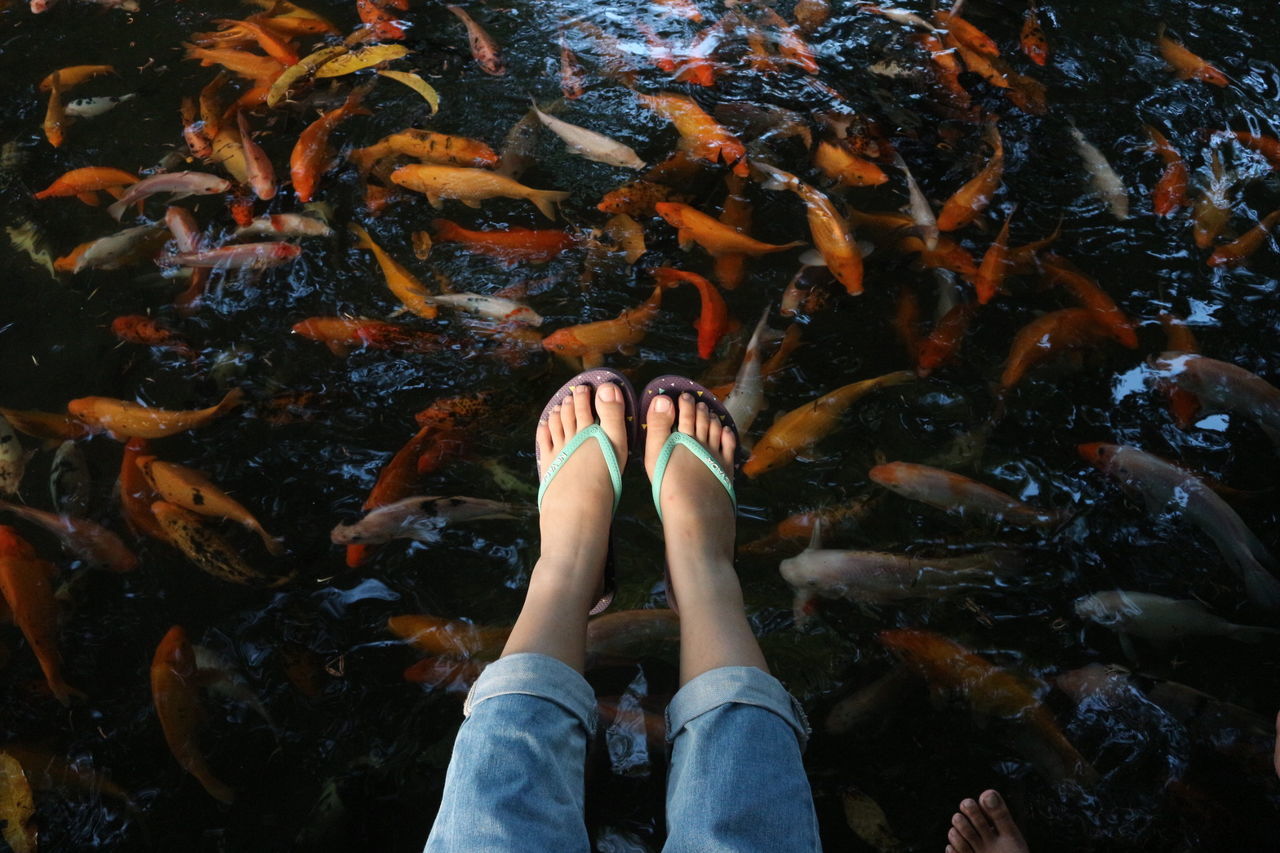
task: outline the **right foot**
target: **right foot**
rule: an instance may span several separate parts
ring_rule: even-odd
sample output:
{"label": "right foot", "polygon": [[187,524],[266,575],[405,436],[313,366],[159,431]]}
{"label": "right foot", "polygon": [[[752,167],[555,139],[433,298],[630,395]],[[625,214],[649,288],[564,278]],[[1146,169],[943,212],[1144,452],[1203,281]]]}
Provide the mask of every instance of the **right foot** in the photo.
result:
{"label": "right foot", "polygon": [[1029,853],[1029,848],[1000,795],[992,789],[981,794],[978,800],[966,799],[959,806],[960,811],[953,815],[946,853]]}
{"label": "right foot", "polygon": [[[678,592],[691,578],[681,577],[697,566],[728,567],[731,571],[735,533],[735,508],[724,488],[708,468],[685,447],[677,446],[670,457],[661,487],[660,496],[668,563]],[[656,395],[650,404],[646,421],[645,468],[652,481],[660,450],[674,429],[697,438],[732,479],[736,438],[732,430],[722,425],[704,402],[696,402],[693,395],[685,392],[675,401],[668,395]]]}

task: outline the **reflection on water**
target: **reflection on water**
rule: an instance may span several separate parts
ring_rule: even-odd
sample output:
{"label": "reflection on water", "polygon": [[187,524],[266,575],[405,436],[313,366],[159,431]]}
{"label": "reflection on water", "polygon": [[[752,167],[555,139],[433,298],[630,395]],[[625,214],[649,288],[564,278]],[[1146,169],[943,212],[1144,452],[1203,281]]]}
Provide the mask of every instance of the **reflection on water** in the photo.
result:
{"label": "reflection on water", "polygon": [[[316,2],[308,8],[253,2],[122,8],[64,0],[39,15],[17,2],[0,11],[1,146],[0,400],[25,452],[0,466],[31,509],[77,508],[78,534],[7,513],[4,520],[54,564],[63,677],[88,699],[58,706],[19,626],[3,630],[3,740],[33,786],[43,848],[419,849],[432,819],[466,687],[500,648],[536,549],[527,521],[498,517],[409,518],[429,541],[409,541],[379,520],[380,545],[333,546],[331,528],[415,494],[530,503],[534,415],[582,356],[622,368],[637,382],[671,371],[695,376],[759,415],[747,438],[760,455],[741,484],[740,570],[752,619],[775,671],[804,702],[817,732],[806,760],[829,849],[937,849],[956,801],[991,786],[1005,792],[1035,849],[1255,850],[1275,844],[1280,789],[1270,770],[1270,715],[1280,704],[1276,644],[1193,633],[1182,608],[1126,614],[1144,625],[1119,634],[1075,615],[1080,596],[1119,589],[1199,602],[1236,625],[1276,627],[1264,593],[1241,579],[1274,569],[1277,401],[1263,387],[1169,373],[1148,358],[1188,351],[1274,381],[1277,266],[1272,238],[1254,227],[1278,206],[1275,25],[1228,3],[966,3],[964,17],[993,41],[914,2],[880,11],[843,2],[469,5],[486,34],[473,58],[463,22],[441,6]],[[662,832],[661,706],[676,688],[671,621],[662,613],[657,519],[637,488],[619,508],[619,615],[593,629],[593,673],[605,722],[588,769],[588,816],[601,850],[659,849]],[[163,666],[199,668],[205,723],[191,733],[213,776],[237,794],[223,806],[173,759],[154,706],[148,669],[172,625],[188,636]],[[206,407],[242,388],[243,405],[132,449],[63,419],[25,421],[92,394],[181,411]],[[286,546],[275,558],[244,518],[170,513],[172,527],[148,526],[156,498],[133,459],[148,454],[224,491]],[[273,108],[260,102],[283,66],[356,32],[413,52],[346,75],[299,80]],[[434,210],[412,165],[445,156],[563,196],[449,189]],[[1186,502],[1088,465],[1077,445],[1129,445],[1184,467],[1165,485]],[[181,197],[160,193],[112,218],[106,208],[135,177],[184,170],[229,177],[244,188]],[[126,171],[125,180],[36,200],[60,175],[91,166]],[[113,539],[142,558],[134,572],[90,571],[95,552]],[[244,49],[226,76],[183,56],[193,39],[214,50]],[[276,175],[251,174],[232,102],[244,96],[245,127]],[[109,63],[112,73],[67,71],[60,117],[39,85],[54,70]],[[83,243],[166,218],[136,239],[72,254]],[[934,466],[950,475],[890,482],[894,461]],[[653,293],[662,266],[706,277]],[[778,564],[802,554],[816,526],[821,539],[795,563],[812,574],[784,580]],[[755,321],[767,307],[767,331],[739,374]],[[235,583],[238,561],[283,586]],[[610,138],[538,124],[529,97],[550,117]],[[1044,28],[1047,63],[1025,28],[1028,13]],[[1017,571],[990,571],[986,554],[1016,555]],[[296,142],[330,136],[292,169]],[[808,403],[822,396],[843,414],[820,418]],[[241,248],[282,238],[302,251]],[[314,202],[302,205],[294,190],[313,179]]]}

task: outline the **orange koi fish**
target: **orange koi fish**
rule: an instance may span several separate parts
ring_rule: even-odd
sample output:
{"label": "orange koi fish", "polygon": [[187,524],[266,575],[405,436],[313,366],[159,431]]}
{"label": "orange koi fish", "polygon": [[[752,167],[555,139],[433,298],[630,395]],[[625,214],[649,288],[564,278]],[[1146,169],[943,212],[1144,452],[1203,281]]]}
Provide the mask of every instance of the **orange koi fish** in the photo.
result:
{"label": "orange koi fish", "polygon": [[510,627],[480,626],[461,620],[428,615],[410,614],[388,617],[387,626],[391,632],[417,649],[429,655],[446,655],[463,658],[476,657],[496,657],[501,651],[511,631]]}
{"label": "orange koi fish", "polygon": [[1183,319],[1171,313],[1163,312],[1158,316],[1167,340],[1166,350],[1170,352],[1196,354],[1200,353],[1200,347],[1188,323]]}
{"label": "orange koi fish", "polygon": [[495,257],[510,263],[525,261],[533,263],[545,263],[555,258],[574,245],[574,238],[562,230],[537,230],[515,227],[498,230],[472,230],[464,228],[449,220],[437,219],[432,223],[435,241],[464,243],[470,251]]}
{"label": "orange koi fish", "polygon": [[977,310],[977,305],[973,303],[962,303],[954,306],[939,320],[928,337],[919,345],[917,359],[917,375],[923,378],[938,368],[950,362],[956,357],[973,318]]}
{"label": "orange koi fish", "polygon": [[803,33],[810,35],[829,20],[832,12],[830,0],[798,0],[793,13],[798,26]]}
{"label": "orange koi fish", "polygon": [[86,167],[66,172],[45,189],[33,194],[36,199],[73,196],[88,205],[95,206],[100,202],[96,194],[99,190],[110,192],[137,182],[137,176],[121,170],[108,167]]}
{"label": "orange koi fish", "polygon": [[664,93],[653,96],[637,94],[639,101],[674,124],[681,137],[683,147],[693,158],[712,163],[721,163],[730,167],[734,173],[745,178],[749,173],[745,148],[741,142],[703,110],[692,99],[685,96]]}
{"label": "orange koi fish", "polygon": [[801,240],[785,244],[769,244],[756,240],[726,224],[685,204],[670,202],[659,202],[654,205],[655,211],[669,224],[678,229],[678,237],[681,247],[687,249],[695,242],[712,255],[717,256],[734,253],[756,255],[785,251],[805,244]]}
{"label": "orange koi fish", "polygon": [[161,326],[155,319],[141,315],[126,315],[115,318],[112,322],[111,329],[113,334],[122,341],[149,346],[156,346],[168,349],[188,359],[194,359],[196,355],[189,345],[174,332]]}
{"label": "orange koi fish", "polygon": [[358,15],[375,40],[404,40],[406,25],[394,14],[385,10],[387,6],[400,7],[392,2],[375,2],[375,0],[357,0],[356,4]]}
{"label": "orange koi fish", "polygon": [[756,168],[765,174],[766,180],[761,184],[762,188],[772,190],[789,190],[798,196],[804,204],[812,239],[832,275],[844,286],[851,296],[863,293],[863,272],[862,257],[845,218],[841,217],[828,197],[791,174],[763,163],[755,163]]}
{"label": "orange koi fish", "polygon": [[1263,156],[1274,169],[1280,169],[1280,140],[1270,136],[1240,132],[1226,131],[1225,133],[1233,137],[1243,145]]}
{"label": "orange koi fish", "polygon": [[941,635],[921,629],[896,629],[879,632],[878,639],[885,647],[938,690],[951,694],[962,700],[976,713],[1009,723],[1030,733],[1034,739],[1030,741],[1020,738],[1013,741],[1016,748],[1041,769],[1052,781],[1073,780],[1089,784],[1097,781],[1096,772],[1061,732],[1048,709],[1019,678]]}
{"label": "orange koi fish", "polygon": [[169,749],[183,770],[192,775],[212,797],[225,804],[235,800],[235,791],[215,776],[198,744],[198,732],[207,716],[201,707],[199,694],[201,679],[192,647],[182,626],[172,626],[157,647],[150,669],[151,692],[157,715]]}
{"label": "orange koi fish", "polygon": [[447,9],[458,18],[466,27],[472,55],[481,70],[490,75],[499,76],[505,75],[506,69],[497,43],[466,11],[455,5],[446,5]]}
{"label": "orange koi fish", "polygon": [[978,299],[978,304],[983,305],[991,301],[1001,289],[1006,272],[1007,248],[1012,210],[1007,217],[996,239],[987,250],[974,280],[974,284]]}
{"label": "orange koi fish", "polygon": [[352,222],[349,228],[357,237],[357,247],[372,252],[382,271],[387,285],[391,291],[410,312],[426,319],[434,319],[438,313],[438,307],[432,302],[430,293],[415,276],[393,259],[375,242],[364,228]]}
{"label": "orange koi fish", "polygon": [[216,33],[205,33],[194,36],[193,41],[200,45],[219,44],[231,47],[245,46],[252,43],[256,44],[269,56],[284,66],[291,66],[299,61],[298,53],[290,46],[288,39],[283,39],[269,29],[252,20],[214,19],[213,23],[220,28]]}
{"label": "orange koi fish", "polygon": [[105,431],[113,437],[122,440],[129,438],[161,438],[204,426],[235,409],[241,402],[243,390],[236,388],[228,392],[220,403],[209,408],[197,410],[166,410],[108,397],[85,397],[70,401],[67,407],[69,415],[95,431]]}
{"label": "orange koi fish", "polygon": [[604,213],[637,216],[649,216],[656,215],[655,205],[659,202],[689,200],[689,197],[677,192],[669,186],[649,180],[640,180],[625,184],[607,193],[597,205],[597,209]]}
{"label": "orange koi fish", "polygon": [[107,74],[116,74],[114,66],[108,65],[79,65],[58,69],[45,76],[38,85],[38,91],[43,93],[51,91],[56,81],[65,92],[90,79]]}
{"label": "orange koi fish", "polygon": [[889,178],[882,169],[874,163],[855,154],[842,143],[824,140],[819,142],[814,152],[813,161],[815,167],[842,186],[849,187],[877,186],[886,182]]}
{"label": "orange koi fish", "polygon": [[944,236],[939,236],[937,244],[932,251],[928,249],[925,240],[919,237],[908,236],[898,240],[897,247],[902,252],[919,254],[919,262],[926,268],[936,268],[948,270],[957,274],[967,281],[973,282],[981,269],[967,249],[958,243]]}
{"label": "orange koi fish", "polygon": [[448,345],[448,341],[436,333],[408,329],[402,326],[364,318],[330,317],[311,317],[294,324],[292,331],[312,340],[325,344],[334,355],[344,357],[351,348],[368,348],[393,351],[426,353],[439,351]]}
{"label": "orange koi fish", "polygon": [[447,693],[465,696],[482,672],[486,663],[482,661],[455,658],[450,656],[426,657],[406,668],[401,676],[407,681],[421,685],[430,691],[442,690]]}
{"label": "orange koi fish", "polygon": [[1226,227],[1231,215],[1231,201],[1229,197],[1232,181],[1224,167],[1219,152],[1215,149],[1210,156],[1210,177],[1193,204],[1193,233],[1197,248],[1208,249]]}
{"label": "orange koi fish", "polygon": [[1219,70],[1181,44],[1165,35],[1165,25],[1160,23],[1156,43],[1161,55],[1165,61],[1175,72],[1178,79],[1196,79],[1220,87],[1228,86],[1229,79]]}
{"label": "orange koi fish", "polygon": [[636,19],[634,23],[636,28],[644,37],[648,50],[648,57],[655,67],[668,74],[674,74],[677,69],[677,64],[669,44],[646,22],[642,19]]}
{"label": "orange koi fish", "polygon": [[147,439],[133,438],[126,443],[118,479],[118,489],[122,512],[127,524],[136,537],[146,536],[161,542],[168,542],[168,536],[152,512],[150,507],[160,498],[144,476],[136,463],[139,458],[150,453]]}
{"label": "orange koi fish", "polygon": [[933,33],[915,33],[911,39],[930,54],[935,79],[947,94],[952,106],[967,116],[972,110],[971,96],[960,82],[960,76],[964,71],[954,49],[947,46]]}
{"label": "orange koi fish", "polygon": [[1156,151],[1165,163],[1165,169],[1153,192],[1153,210],[1159,216],[1166,216],[1189,204],[1186,192],[1188,180],[1188,170],[1180,154],[1160,131],[1151,125],[1143,125]]}
{"label": "orange koi fish", "polygon": [[42,130],[48,142],[54,147],[60,147],[65,140],[65,127],[69,122],[65,113],[65,106],[63,100],[63,90],[58,72],[54,72],[50,79],[50,88],[46,111],[42,126]]}
{"label": "orange koi fish", "polygon": [[253,140],[244,111],[240,109],[237,113],[237,118],[240,140],[244,153],[249,183],[258,198],[265,201],[274,197],[277,192],[274,169],[269,158],[259,145]]}
{"label": "orange koi fish", "polygon": [[1109,337],[1107,329],[1099,325],[1095,312],[1082,308],[1071,308],[1047,313],[1027,324],[1016,334],[999,383],[999,396],[1003,397],[1010,390],[1015,387],[1033,366],[1064,352],[1091,347]]}
{"label": "orange koi fish", "polygon": [[723,336],[738,326],[737,321],[730,317],[727,306],[715,285],[703,277],[693,273],[668,267],[655,269],[655,277],[661,287],[673,287],[683,282],[690,283],[696,287],[701,297],[701,307],[699,316],[695,324],[698,334],[698,355],[704,359],[709,359]]}
{"label": "orange koi fish", "polygon": [[995,58],[1000,57],[1000,52],[995,41],[979,29],[955,13],[938,10],[934,15],[934,19],[938,27],[944,29],[954,38],[971,50],[988,57]]}
{"label": "orange koi fish", "polygon": [[200,59],[202,67],[219,65],[236,75],[250,80],[257,84],[270,84],[284,73],[285,67],[275,59],[241,50],[228,48],[206,48],[191,44],[184,44],[187,59]]}
{"label": "orange koi fish", "polygon": [[1038,253],[1054,243],[1061,235],[1061,219],[1053,232],[1042,239],[1009,249],[1006,258],[1006,270],[1007,274],[1024,275],[1034,273],[1039,269]]}
{"label": "orange koi fish", "polygon": [[937,225],[940,231],[953,231],[970,223],[986,209],[1000,185],[1004,166],[1004,149],[996,123],[993,119],[987,126],[988,140],[993,149],[993,155],[979,173],[952,196],[944,205],[937,218]]}
{"label": "orange koi fish", "polygon": [[543,339],[542,346],[547,351],[560,356],[579,357],[596,361],[606,353],[618,351],[627,353],[644,339],[648,327],[657,317],[661,307],[662,295],[665,286],[660,279],[651,296],[635,308],[624,310],[617,318],[562,328]]}
{"label": "orange koi fish", "polygon": [[670,609],[642,609],[640,610],[615,611],[590,620],[587,625],[586,668],[591,669],[617,662],[622,663],[633,662],[643,656],[657,655],[672,651],[679,636],[679,617]]}
{"label": "orange koi fish", "polygon": [[762,5],[760,21],[779,30],[776,39],[779,54],[809,74],[817,74],[819,69],[814,52],[796,28],[770,7]]}
{"label": "orange koi fish", "polygon": [[[396,452],[381,470],[370,493],[362,505],[362,509],[367,512],[409,497],[415,494],[420,478],[417,467],[418,461],[435,437],[436,427],[433,423],[420,428],[408,442]],[[349,568],[356,568],[364,564],[372,553],[373,546],[358,544],[346,545],[346,563]]]}
{"label": "orange koi fish", "polygon": [[970,516],[1018,526],[1042,527],[1055,525],[1064,520],[1063,514],[1033,507],[989,486],[955,473],[930,466],[901,462],[894,462],[874,466],[867,475],[872,481],[902,496],[963,517]]}
{"label": "orange koi fish", "polygon": [[302,131],[291,153],[290,160],[290,172],[296,195],[300,202],[312,201],[321,176],[333,166],[328,144],[329,137],[338,124],[348,116],[356,114],[369,114],[368,109],[358,106],[364,90],[355,90],[348,97],[342,106],[325,113]]}
{"label": "orange koi fish", "polygon": [[565,98],[572,100],[582,97],[586,89],[586,74],[569,46],[562,30],[559,35],[560,49],[560,81],[562,93]]}
{"label": "orange koi fish", "polygon": [[89,519],[48,512],[27,506],[0,500],[0,512],[9,512],[28,522],[41,527],[58,538],[65,549],[93,568],[102,568],[119,573],[130,572],[138,566],[138,558],[120,539],[115,533]]}
{"label": "orange koi fish", "polygon": [[413,128],[409,128],[390,135],[371,146],[351,151],[348,157],[363,172],[367,172],[381,159],[399,154],[417,159],[424,162],[481,168],[492,168],[498,165],[499,158],[492,148],[483,142],[465,137],[439,133]]}
{"label": "orange koi fish", "polygon": [[240,524],[260,537],[268,552],[277,557],[285,553],[280,541],[268,533],[250,511],[198,471],[181,465],[164,461],[152,456],[145,455],[136,457],[135,463],[161,499],[203,516],[227,519]]}
{"label": "orange koi fish", "polygon": [[908,357],[914,362],[918,362],[919,350],[922,341],[919,330],[921,311],[918,296],[910,286],[902,286],[895,308],[894,329],[906,349]]}
{"label": "orange koi fish", "polygon": [[820,396],[779,417],[757,442],[742,469],[743,473],[752,478],[784,466],[837,428],[843,415],[857,400],[878,389],[902,384],[914,380],[916,375],[909,371],[897,371],[870,379],[852,383]]}
{"label": "orange koi fish", "polygon": [[83,698],[84,694],[67,683],[62,674],[62,660],[57,641],[58,625],[57,604],[52,584],[58,570],[51,564],[40,558],[32,546],[11,527],[0,525],[0,592],[8,606],[14,622],[22,632],[38,662],[53,695],[65,706],[69,705],[72,697]]}
{"label": "orange koi fish", "polygon": [[569,197],[568,191],[539,190],[528,187],[502,175],[481,169],[429,164],[409,164],[396,169],[391,176],[392,183],[424,194],[434,208],[442,208],[444,199],[456,199],[471,207],[479,207],[481,201],[496,197],[516,198],[530,201],[549,219],[556,219],[556,204]]}
{"label": "orange koi fish", "polygon": [[719,21],[703,29],[689,46],[676,56],[676,81],[706,87],[715,85],[716,65],[712,58],[726,34],[725,25],[729,15]]}
{"label": "orange koi fish", "polygon": [[1266,216],[1255,226],[1232,242],[1217,247],[1207,260],[1207,264],[1212,267],[1225,266],[1236,266],[1242,264],[1268,240],[1280,219],[1280,210],[1276,210]]}
{"label": "orange koi fish", "polygon": [[1135,349],[1138,343],[1133,323],[1096,282],[1056,254],[1048,253],[1041,257],[1041,266],[1046,284],[1050,286],[1060,285],[1069,292],[1081,305],[1092,313],[1097,324],[1107,332],[1110,337],[1129,349]]}
{"label": "orange koi fish", "polygon": [[1024,20],[1020,33],[1020,45],[1023,52],[1031,61],[1040,66],[1046,66],[1049,56],[1049,46],[1039,19],[1034,1],[1032,0],[1024,16]]}
{"label": "orange koi fish", "polygon": [[30,436],[43,439],[60,441],[80,439],[90,435],[91,431],[86,425],[66,414],[14,409],[0,407],[0,413],[16,430]]}
{"label": "orange koi fish", "polygon": [[[752,208],[745,194],[744,180],[731,172],[725,177],[726,193],[719,219],[720,224],[729,227],[742,234],[746,234],[752,223]],[[716,280],[725,290],[735,290],[741,283],[745,277],[746,253],[731,252],[715,256],[713,268]]]}

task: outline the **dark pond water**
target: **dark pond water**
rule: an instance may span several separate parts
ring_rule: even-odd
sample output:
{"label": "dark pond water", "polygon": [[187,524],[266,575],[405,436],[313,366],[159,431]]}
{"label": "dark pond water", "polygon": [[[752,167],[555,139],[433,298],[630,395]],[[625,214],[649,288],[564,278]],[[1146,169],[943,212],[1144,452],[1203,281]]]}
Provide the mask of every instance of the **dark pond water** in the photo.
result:
{"label": "dark pond water", "polygon": [[[421,656],[386,630],[389,616],[422,613],[498,626],[513,621],[536,549],[531,522],[488,521],[447,531],[434,545],[390,543],[353,571],[328,536],[333,524],[356,517],[381,468],[416,430],[413,413],[454,394],[493,392],[467,451],[424,477],[418,493],[531,501],[535,415],[572,368],[538,351],[516,365],[477,352],[479,331],[462,315],[393,321],[457,337],[455,349],[424,355],[358,348],[343,359],[289,330],[308,315],[389,318],[398,306],[372,259],[346,233],[353,221],[430,286],[442,275],[457,289],[489,293],[513,286],[547,320],[540,331],[616,316],[652,291],[651,269],[664,264],[711,275],[712,260],[699,249],[684,253],[660,218],[640,214],[648,252],[635,266],[582,240],[547,264],[506,265],[442,241],[417,261],[410,237],[441,215],[473,228],[550,227],[529,204],[503,199],[436,211],[414,194],[372,217],[351,164],[325,175],[319,192],[336,236],[304,239],[298,262],[258,274],[214,272],[207,299],[187,316],[170,305],[181,286],[148,260],[121,269],[52,275],[20,247],[23,232],[55,257],[119,227],[99,208],[31,195],[78,166],[218,170],[186,159],[180,110],[216,73],[183,58],[182,43],[217,20],[261,10],[229,2],[151,3],[134,13],[66,0],[41,16],[12,1],[0,14],[0,225],[0,401],[4,407],[58,412],[73,398],[97,394],[176,409],[209,405],[232,386],[244,389],[249,405],[205,428],[153,442],[158,456],[197,469],[238,496],[288,548],[274,564],[254,539],[223,528],[257,567],[297,578],[266,592],[228,584],[201,572],[170,546],[133,539],[142,567],[123,576],[85,569],[39,529],[15,522],[45,558],[58,562],[66,677],[89,697],[65,710],[50,697],[19,630],[1,627],[0,739],[25,746],[33,782],[51,758],[112,780],[129,802],[95,784],[37,783],[37,815],[44,850],[420,850],[433,818],[460,712],[460,694],[407,682],[401,672]],[[995,419],[995,385],[1015,332],[1042,313],[1074,305],[1069,295],[1022,274],[975,317],[958,358],[926,378],[864,397],[834,432],[789,466],[740,483],[740,543],[754,543],[792,512],[873,497],[869,510],[828,532],[826,546],[945,555],[1001,544],[1021,550],[1027,570],[990,588],[872,607],[828,600],[801,626],[777,564],[804,544],[745,549],[738,562],[752,619],[776,673],[805,704],[817,730],[806,758],[828,849],[940,849],[956,802],[991,786],[1007,794],[1035,850],[1269,850],[1280,836],[1280,787],[1269,769],[1270,740],[1250,733],[1280,707],[1280,646],[1210,637],[1144,646],[1129,660],[1115,634],[1077,619],[1071,603],[1084,593],[1117,588],[1200,599],[1232,622],[1276,626],[1276,616],[1251,605],[1211,541],[1185,524],[1150,513],[1077,455],[1079,442],[1132,444],[1233,487],[1235,510],[1273,552],[1279,550],[1276,451],[1251,420],[1216,414],[1180,430],[1142,368],[1166,344],[1160,314],[1186,317],[1203,353],[1274,380],[1279,351],[1275,245],[1268,239],[1244,266],[1211,269],[1193,242],[1187,213],[1157,218],[1150,198],[1162,168],[1141,125],[1159,126],[1186,160],[1198,196],[1219,157],[1230,181],[1228,241],[1280,204],[1280,181],[1257,154],[1206,131],[1280,132],[1272,3],[1084,2],[1039,5],[1053,55],[1042,69],[1019,53],[1020,3],[971,0],[965,16],[995,39],[1010,69],[1048,87],[1045,114],[1024,113],[975,73],[960,76],[976,110],[999,114],[1007,167],[990,209],[952,236],[979,261],[1012,210],[1012,246],[1063,231],[1052,249],[1095,278],[1138,328],[1135,350],[1106,342],[1032,370]],[[440,5],[412,1],[402,70],[416,70],[441,93],[436,116],[408,89],[383,79],[333,138],[335,150],[366,145],[410,125],[483,140],[498,150],[533,96],[563,119],[613,136],[655,165],[676,149],[673,126],[636,103],[584,20],[633,52],[635,89],[693,94],[741,135],[751,154],[827,189],[841,211],[897,212],[908,202],[902,174],[884,159],[888,182],[866,189],[829,188],[798,137],[764,133],[784,122],[775,114],[751,125],[740,105],[795,111],[817,141],[834,133],[819,114],[858,114],[900,153],[936,208],[986,162],[982,126],[949,107],[908,27],[839,2],[810,36],[821,72],[751,67],[742,30],[722,41],[715,87],[677,83],[647,60],[636,20],[685,45],[726,10],[706,1],[701,25],[670,15],[661,3],[496,3],[469,7],[502,47],[508,74],[489,77],[471,60],[461,23]],[[756,436],[777,416],[839,385],[915,366],[894,327],[901,293],[916,294],[926,331],[938,300],[938,276],[887,241],[866,258],[866,294],[850,298],[819,269],[805,274],[824,302],[791,319],[777,305],[800,264],[794,251],[754,259],[727,304],[742,326],[709,362],[697,358],[693,288],[673,290],[637,352],[606,357],[640,384],[663,372],[732,380],[745,334],[767,305],[774,328],[803,325],[801,344],[770,384]],[[826,723],[831,708],[896,668],[876,633],[891,627],[927,628],[1030,680],[1059,727],[1100,774],[1097,785],[1054,784],[1027,759],[1015,732],[912,678],[840,735]],[[239,793],[232,807],[215,802],[169,755],[153,706],[147,672],[158,641],[173,624],[222,659],[262,702],[271,724],[237,700],[208,695],[201,744],[217,774]],[[587,814],[601,851],[660,849],[663,759],[642,754],[621,727],[592,753]],[[887,493],[866,476],[872,465],[891,460],[930,462],[1072,516],[1043,535],[967,521]],[[576,157],[543,131],[522,182],[570,192],[561,224],[579,236],[607,221],[596,202],[636,173]],[[621,609],[663,607],[658,522],[641,487],[626,495],[617,520]],[[46,98],[35,86],[52,69],[108,63],[118,72],[78,86],[72,97],[135,94],[113,112],[77,121],[56,150],[41,135]],[[256,107],[251,122],[283,182],[297,134],[371,74],[365,70],[274,111]],[[656,646],[590,675],[600,694],[659,710],[677,683],[670,649]],[[114,493],[122,445],[104,434],[80,442],[94,477],[90,516],[126,535]],[[747,185],[758,240],[810,240],[803,209],[794,196]],[[1132,215],[1119,223],[1091,190],[1070,123],[1101,149],[1127,187]],[[1159,24],[1232,78],[1224,89],[1173,76],[1153,44]],[[196,358],[118,341],[110,322],[130,313],[156,316],[196,349]],[[1092,663],[1125,665],[1136,673],[1125,689],[1076,699],[1053,680]],[[234,228],[224,195],[182,200],[215,246]],[[679,186],[696,208],[718,215],[726,169],[708,166]],[[20,499],[46,510],[52,450],[24,436],[33,450]],[[558,105],[561,23],[586,73],[586,94]],[[861,796],[880,804],[892,837],[876,837],[844,810]],[[344,34],[359,24],[354,3],[313,2]],[[278,399],[307,393],[309,416],[271,417]],[[288,187],[257,214],[301,210]],[[1175,682],[1213,697],[1178,704]]]}

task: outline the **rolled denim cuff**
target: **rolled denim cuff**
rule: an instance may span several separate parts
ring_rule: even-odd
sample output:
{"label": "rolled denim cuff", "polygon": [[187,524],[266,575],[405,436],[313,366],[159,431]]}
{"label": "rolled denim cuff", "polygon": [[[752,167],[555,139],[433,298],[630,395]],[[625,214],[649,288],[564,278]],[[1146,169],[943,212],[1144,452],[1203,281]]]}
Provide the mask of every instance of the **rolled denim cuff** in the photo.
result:
{"label": "rolled denim cuff", "polygon": [[597,701],[592,688],[579,672],[556,658],[536,653],[518,653],[503,657],[489,664],[470,689],[463,708],[464,717],[469,717],[480,703],[497,696],[515,694],[535,696],[558,705],[576,717],[584,727],[589,738],[596,730]]}
{"label": "rolled denim cuff", "polygon": [[781,718],[793,729],[802,751],[806,746],[811,730],[802,708],[777,679],[758,668],[746,666],[730,666],[710,670],[696,677],[680,688],[666,709],[667,741],[672,742],[693,719],[727,704],[753,705],[772,712]]}

